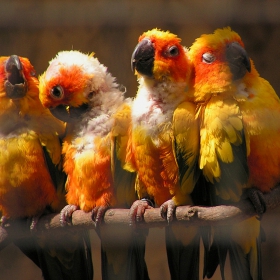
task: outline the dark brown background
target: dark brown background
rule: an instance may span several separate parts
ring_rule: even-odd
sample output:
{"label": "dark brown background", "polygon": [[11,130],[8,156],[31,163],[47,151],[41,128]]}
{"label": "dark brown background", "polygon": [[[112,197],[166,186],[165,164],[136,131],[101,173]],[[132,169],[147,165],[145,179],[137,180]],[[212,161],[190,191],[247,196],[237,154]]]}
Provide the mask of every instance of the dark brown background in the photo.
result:
{"label": "dark brown background", "polygon": [[[77,1],[73,0],[41,1],[29,0],[21,1],[1,0],[0,7],[0,55],[8,55],[15,54],[29,58],[40,75],[48,66],[48,61],[54,57],[58,51],[75,49],[88,53],[94,51],[99,59],[117,79],[119,83],[127,87],[127,96],[134,96],[137,89],[137,83],[130,67],[130,58],[140,34],[149,29],[156,27],[178,34],[185,46],[190,46],[194,40],[203,33],[212,33],[214,29],[229,26],[239,33],[243,40],[247,50],[261,75],[269,81],[278,93],[280,92],[280,69],[279,65],[280,57],[280,4],[278,0],[226,0],[222,1],[214,0],[179,0],[175,1],[161,0],[144,0],[138,1],[121,0]],[[264,216],[263,223],[266,232],[267,240],[263,246],[263,257],[264,279],[275,280],[280,278],[280,240],[279,209],[268,213]],[[12,245],[0,252],[0,280],[21,279],[25,280],[34,279],[41,279],[41,272]],[[166,264],[163,229],[151,229],[147,244],[147,262],[152,280],[169,280],[169,273]],[[95,280],[101,279],[100,273],[99,242],[95,232],[92,232],[95,273]],[[221,279],[217,274],[213,279]]]}

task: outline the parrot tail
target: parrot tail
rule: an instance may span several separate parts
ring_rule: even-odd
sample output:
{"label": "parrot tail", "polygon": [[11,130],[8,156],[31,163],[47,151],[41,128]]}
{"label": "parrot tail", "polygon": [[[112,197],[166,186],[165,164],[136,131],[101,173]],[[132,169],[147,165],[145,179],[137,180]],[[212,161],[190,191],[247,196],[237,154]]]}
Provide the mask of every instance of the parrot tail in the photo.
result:
{"label": "parrot tail", "polygon": [[261,244],[265,239],[264,233],[260,226],[260,221],[255,217],[251,218],[231,226],[225,226],[215,229],[212,245],[208,254],[208,262],[206,265],[205,275],[207,278],[211,278],[215,272],[216,269],[219,263],[220,265],[221,276],[223,280],[226,279],[224,268],[227,256],[228,254],[231,268],[232,278],[236,280],[262,280],[261,248]]}
{"label": "parrot tail", "polygon": [[90,239],[88,231],[82,230],[84,231],[70,232],[72,231],[63,232],[59,237],[51,236],[41,236],[37,238],[37,250],[39,261],[39,267],[41,268],[43,276],[45,280],[59,279],[64,280],[92,280],[94,275],[92,260]]}
{"label": "parrot tail", "polygon": [[122,228],[113,226],[104,226],[100,228],[99,235],[101,239],[101,250],[102,272],[102,280],[149,280],[148,272],[145,260],[145,247],[146,237],[148,233],[147,229]]}
{"label": "parrot tail", "polygon": [[200,241],[200,234],[198,229],[194,227],[185,227],[182,225],[171,225],[166,227],[166,245],[169,268],[172,280],[199,280],[199,263]]}

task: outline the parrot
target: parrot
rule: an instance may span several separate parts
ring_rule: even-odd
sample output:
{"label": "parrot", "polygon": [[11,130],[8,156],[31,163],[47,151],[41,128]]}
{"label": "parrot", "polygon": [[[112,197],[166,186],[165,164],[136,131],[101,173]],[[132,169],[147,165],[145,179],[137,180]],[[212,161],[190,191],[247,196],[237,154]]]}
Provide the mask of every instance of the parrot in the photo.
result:
{"label": "parrot", "polygon": [[86,212],[92,212],[92,217],[96,225],[96,231],[101,241],[101,253],[102,275],[103,279],[149,279],[148,273],[145,261],[145,246],[146,232],[134,231],[130,226],[125,227],[100,225],[106,210],[110,207],[117,208],[129,208],[136,199],[136,193],[134,187],[136,174],[124,169],[128,133],[131,120],[130,107],[131,100],[124,97],[125,90],[108,71],[107,67],[100,63],[93,53],[87,54],[74,50],[70,51],[61,51],[51,60],[47,69],[39,78],[40,99],[44,107],[48,109],[57,118],[66,122],[66,132],[62,146],[63,168],[67,176],[66,187],[66,200],[68,204],[61,212],[61,224],[66,226],[74,211],[80,209]]}
{"label": "parrot", "polygon": [[229,256],[233,279],[249,279],[262,280],[261,253],[261,242],[265,240],[265,236],[260,224],[262,215],[266,210],[262,194],[268,192],[280,182],[280,144],[277,140],[280,130],[280,107],[279,98],[270,84],[259,75],[252,60],[248,55],[241,37],[229,27],[215,30],[213,34],[203,34],[193,43],[189,50],[189,56],[194,68],[194,84],[192,98],[197,105],[197,118],[200,124],[200,144],[199,167],[208,183],[210,197],[212,205],[233,204],[248,198],[253,204],[256,210],[256,215],[241,222],[213,229],[213,243],[209,252],[209,261],[203,274],[210,279],[219,263],[223,280],[225,279],[224,266],[227,252]]}
{"label": "parrot", "polygon": [[[44,214],[52,212],[59,212],[65,204],[64,175],[61,171],[61,147],[60,138],[64,134],[65,128],[64,123],[54,118],[50,112],[42,106],[39,97],[38,81],[35,70],[28,58],[13,55],[0,57],[0,158],[1,162],[0,175],[0,198],[1,224],[4,228],[10,221],[24,219],[31,220],[30,233],[36,232],[36,226],[39,218]],[[14,241],[16,246],[37,265],[41,268],[44,279],[93,279],[91,256],[88,251],[89,245],[89,236],[82,236],[67,232],[58,237],[51,235],[34,235]],[[61,236],[63,236],[64,243],[61,243]],[[70,247],[68,243],[72,243]]]}
{"label": "parrot", "polygon": [[187,49],[182,46],[180,37],[168,31],[155,28],[145,32],[140,36],[131,58],[132,69],[136,74],[139,86],[132,105],[132,123],[127,151],[125,169],[137,172],[136,183],[135,187],[139,198],[132,206],[130,210],[131,223],[142,221],[145,210],[155,206],[160,207],[160,212],[163,218],[167,219],[168,225],[165,229],[167,256],[171,279],[199,279],[199,265],[200,233],[197,227],[188,227],[172,223],[175,210],[178,205],[194,205],[192,194],[200,175],[198,166],[199,150],[199,130],[198,123],[195,117],[196,107],[194,103],[188,100],[188,93],[192,87],[192,66],[188,58]]}

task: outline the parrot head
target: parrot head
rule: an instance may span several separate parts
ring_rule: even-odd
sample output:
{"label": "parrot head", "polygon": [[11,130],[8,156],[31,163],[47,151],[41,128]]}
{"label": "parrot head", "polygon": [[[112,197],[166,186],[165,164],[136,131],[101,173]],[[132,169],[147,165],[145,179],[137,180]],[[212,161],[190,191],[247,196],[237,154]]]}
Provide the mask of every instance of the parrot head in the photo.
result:
{"label": "parrot head", "polygon": [[7,56],[0,57],[0,116],[5,116],[6,119],[9,114],[17,112],[16,114],[23,116],[32,112],[32,114],[39,113],[43,108],[39,99],[38,88],[38,80],[36,76],[35,69],[27,58],[22,57],[15,55]]}
{"label": "parrot head", "polygon": [[249,72],[251,71],[251,62],[245,49],[244,48],[244,44],[238,34],[227,27],[228,28],[218,29],[212,34],[204,34],[195,41],[191,47],[189,52],[189,56],[194,66],[195,78],[195,86],[196,90],[202,93],[209,92],[215,93],[225,91],[232,83],[241,79]]}
{"label": "parrot head", "polygon": [[63,51],[58,53],[56,57],[50,61],[49,66],[45,72],[39,78],[39,96],[43,106],[49,109],[54,116],[63,121],[68,122],[74,122],[90,109],[91,106],[97,106],[99,101],[95,98],[104,91],[108,90],[108,86],[114,86],[114,79],[107,71],[107,69],[104,65],[100,64],[97,58],[93,57],[93,54],[88,55],[77,51]]}
{"label": "parrot head", "polygon": [[139,42],[135,48],[131,60],[132,70],[136,72],[137,75],[143,76],[154,79],[158,81],[166,81],[179,82],[186,81],[190,75],[191,69],[189,65],[189,61],[187,56],[186,51],[180,43],[182,40],[175,35],[167,31],[162,31],[156,28],[143,33],[139,38]]}
{"label": "parrot head", "polygon": [[[0,60],[0,97],[4,97],[8,99],[16,100],[24,98],[27,94],[38,93],[36,89],[38,86],[38,81],[35,75],[35,71],[29,60],[26,58],[20,57],[16,55],[12,55],[9,57],[1,57]],[[35,90],[30,90],[33,86]]]}

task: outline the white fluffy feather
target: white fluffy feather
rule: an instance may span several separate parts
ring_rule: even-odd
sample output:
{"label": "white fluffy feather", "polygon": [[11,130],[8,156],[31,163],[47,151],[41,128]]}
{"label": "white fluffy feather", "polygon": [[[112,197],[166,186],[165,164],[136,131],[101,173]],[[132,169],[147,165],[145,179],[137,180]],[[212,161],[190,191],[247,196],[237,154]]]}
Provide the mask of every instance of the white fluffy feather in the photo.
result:
{"label": "white fluffy feather", "polygon": [[140,76],[139,81],[139,87],[137,95],[133,102],[132,111],[132,119],[133,127],[140,125],[146,130],[148,135],[149,135],[153,138],[155,138],[162,126],[162,124],[167,125],[172,122],[173,113],[178,104],[182,102],[185,97],[183,93],[186,88],[186,83],[173,83],[169,82],[155,83],[148,79],[147,80]]}

